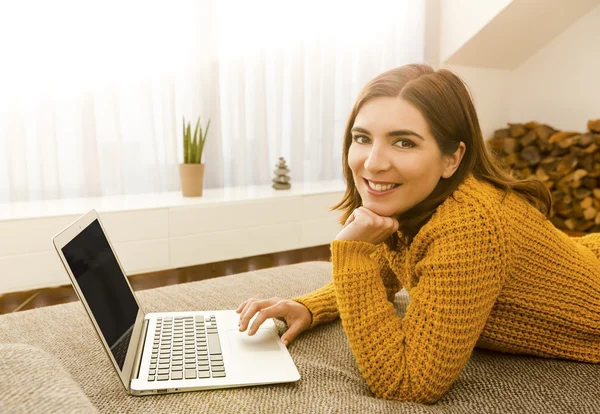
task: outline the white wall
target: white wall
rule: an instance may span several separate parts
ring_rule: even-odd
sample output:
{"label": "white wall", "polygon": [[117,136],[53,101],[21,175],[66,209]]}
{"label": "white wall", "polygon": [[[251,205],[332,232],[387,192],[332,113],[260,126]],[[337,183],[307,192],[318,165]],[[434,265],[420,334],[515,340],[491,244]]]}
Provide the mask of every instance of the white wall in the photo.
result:
{"label": "white wall", "polygon": [[514,0],[441,0],[440,33],[440,61],[443,62],[447,59],[472,37],[503,9]]}
{"label": "white wall", "polygon": [[[443,0],[442,5],[452,4],[451,8],[441,9],[440,24],[447,27],[440,30],[440,48],[441,66],[453,70],[466,81],[473,95],[484,137],[491,138],[495,129],[504,128],[507,123],[535,121],[547,123],[558,129],[564,130],[585,131],[588,119],[600,119],[600,23],[600,6],[595,7],[513,70],[479,68],[444,64],[443,51],[452,42],[457,42],[466,37],[467,32],[475,27],[470,15],[466,12],[461,14],[459,4],[464,8],[481,6],[477,0]],[[458,34],[446,40],[450,26],[456,28]],[[486,14],[481,10],[479,23]],[[500,1],[495,6],[499,13]],[[490,6],[487,12],[495,10]],[[453,48],[461,46],[454,43]]]}
{"label": "white wall", "polygon": [[511,90],[509,119],[514,122],[526,122],[532,120],[547,123],[558,129],[565,130],[586,131],[588,119],[600,119],[600,5],[580,19],[537,53],[531,57],[514,71]]}
{"label": "white wall", "polygon": [[483,69],[452,65],[448,65],[443,63],[488,23],[514,0],[492,0],[484,1],[462,0],[441,0],[439,14],[439,61],[442,67],[451,70],[463,78],[467,84],[472,94],[484,137],[489,137],[498,126],[504,124],[509,116],[510,80],[511,72],[506,70]]}
{"label": "white wall", "polygon": [[444,65],[442,67],[453,71],[463,79],[469,88],[473,97],[483,135],[487,139],[492,137],[494,130],[503,127],[510,118],[510,96],[512,72],[507,70],[501,70],[474,68],[460,66]]}

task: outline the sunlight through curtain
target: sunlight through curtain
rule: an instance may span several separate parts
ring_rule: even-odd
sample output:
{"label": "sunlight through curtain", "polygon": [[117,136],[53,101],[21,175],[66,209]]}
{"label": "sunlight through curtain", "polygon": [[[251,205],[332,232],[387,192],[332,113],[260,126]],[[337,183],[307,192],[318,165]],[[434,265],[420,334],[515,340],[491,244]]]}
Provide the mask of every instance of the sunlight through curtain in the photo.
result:
{"label": "sunlight through curtain", "polygon": [[358,2],[190,0],[152,1],[124,0],[24,0],[0,4],[0,50],[4,51],[0,71],[0,202],[172,191],[180,189],[177,165],[182,161],[181,118],[212,120],[204,157],[206,166],[205,188],[270,183],[276,158],[285,156],[294,182],[341,178],[341,147],[344,124],[360,87],[378,72],[406,63],[423,60],[424,2],[407,0]]}

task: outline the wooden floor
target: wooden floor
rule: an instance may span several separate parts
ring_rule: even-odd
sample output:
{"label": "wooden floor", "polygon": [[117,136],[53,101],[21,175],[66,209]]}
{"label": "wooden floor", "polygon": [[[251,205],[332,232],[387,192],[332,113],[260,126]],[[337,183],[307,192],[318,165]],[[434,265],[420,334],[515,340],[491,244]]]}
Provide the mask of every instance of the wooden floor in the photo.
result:
{"label": "wooden floor", "polygon": [[[135,275],[128,277],[134,291],[201,280],[260,269],[275,267],[296,263],[311,261],[330,261],[329,245],[271,254],[226,261],[158,272]],[[71,285],[49,288],[0,295],[0,314],[3,314],[74,301],[78,299]]]}

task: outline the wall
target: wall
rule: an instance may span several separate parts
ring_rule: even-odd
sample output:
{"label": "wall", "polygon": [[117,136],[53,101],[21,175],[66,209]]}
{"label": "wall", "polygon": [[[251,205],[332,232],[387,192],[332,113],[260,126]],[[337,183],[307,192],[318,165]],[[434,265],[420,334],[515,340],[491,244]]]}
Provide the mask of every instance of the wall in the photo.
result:
{"label": "wall", "polygon": [[[473,95],[484,137],[490,138],[496,129],[505,127],[507,122],[525,122],[533,120],[549,124],[558,129],[585,131],[588,119],[600,119],[600,54],[598,50],[600,46],[600,6],[596,6],[572,24],[512,70],[482,68],[452,65],[444,63],[444,55],[452,48],[460,47],[457,43],[485,19],[490,19],[489,13],[499,9],[500,2],[484,10],[477,0],[448,1],[442,1],[440,21],[440,56],[441,67],[449,68],[465,79]],[[460,13],[461,8],[465,9],[476,8],[479,19],[477,25],[469,13]],[[456,36],[448,32],[452,27],[457,30]]]}
{"label": "wall", "polygon": [[515,122],[524,122],[532,120],[547,123],[558,129],[581,131],[586,130],[587,120],[600,118],[600,23],[600,5],[580,19],[515,70],[512,75],[509,119]]}
{"label": "wall", "polygon": [[503,9],[514,0],[441,0],[440,30],[441,34],[440,43],[440,61],[444,62],[491,20]]}
{"label": "wall", "polygon": [[492,137],[494,130],[504,126],[510,118],[510,96],[512,73],[506,70],[483,69],[449,65],[441,66],[453,71],[463,79],[471,92],[478,116],[483,136],[487,139]]}

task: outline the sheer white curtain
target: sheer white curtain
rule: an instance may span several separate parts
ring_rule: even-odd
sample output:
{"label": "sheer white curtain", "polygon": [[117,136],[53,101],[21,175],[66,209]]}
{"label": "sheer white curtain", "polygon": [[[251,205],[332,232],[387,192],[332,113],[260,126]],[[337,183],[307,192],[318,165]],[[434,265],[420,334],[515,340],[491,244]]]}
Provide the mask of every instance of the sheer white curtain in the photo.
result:
{"label": "sheer white curtain", "polygon": [[24,0],[0,3],[0,49],[4,55],[0,67],[0,202],[169,191],[180,189],[177,165],[181,160],[181,117],[212,119],[204,157],[206,168],[205,187],[270,183],[278,156],[286,156],[293,181],[341,178],[341,140],[346,117],[360,87],[376,73],[404,63],[423,60],[424,4],[421,0],[355,2],[188,0],[153,1],[125,0]]}
{"label": "sheer white curtain", "polygon": [[424,45],[425,6],[423,1],[404,0],[340,1],[314,1],[291,2],[268,0],[256,0],[248,2],[218,1],[217,13],[219,68],[219,88],[223,151],[225,164],[224,185],[266,184],[273,176],[274,165],[280,155],[285,157],[291,170],[292,181],[333,179],[342,177],[341,152],[344,127],[352,105],[361,87],[374,76],[383,71],[407,63],[423,61]]}

